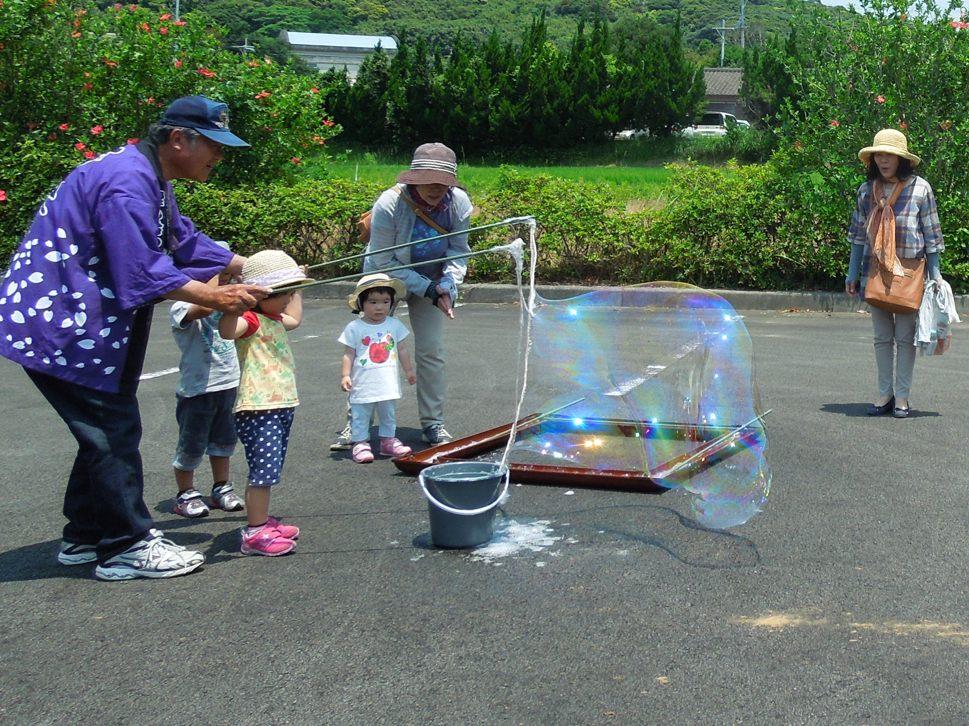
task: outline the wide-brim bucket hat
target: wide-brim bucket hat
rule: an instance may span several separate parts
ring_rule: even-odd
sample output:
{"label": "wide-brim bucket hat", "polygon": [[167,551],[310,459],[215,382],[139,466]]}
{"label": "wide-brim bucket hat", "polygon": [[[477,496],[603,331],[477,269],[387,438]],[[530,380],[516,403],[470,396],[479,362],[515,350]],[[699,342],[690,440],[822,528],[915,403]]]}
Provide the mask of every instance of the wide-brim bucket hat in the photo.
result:
{"label": "wide-brim bucket hat", "polygon": [[415,150],[410,168],[400,173],[397,178],[398,183],[419,185],[424,184],[440,184],[451,187],[458,185],[456,155],[451,149],[442,143],[435,142],[421,145]]}
{"label": "wide-brim bucket hat", "polygon": [[914,167],[919,165],[921,161],[920,157],[912,153],[908,149],[907,139],[903,133],[895,129],[883,129],[874,136],[873,144],[860,150],[857,156],[866,166],[874,153],[890,153],[909,160]]}
{"label": "wide-brim bucket hat", "polygon": [[348,305],[353,312],[360,312],[359,300],[360,296],[370,289],[379,288],[391,288],[395,292],[394,303],[399,302],[406,294],[406,288],[402,281],[391,277],[384,273],[373,273],[364,276],[359,280],[353,293],[347,296]]}
{"label": "wide-brim bucket hat", "polygon": [[242,279],[245,284],[249,284],[275,288],[303,283],[312,281],[303,272],[293,258],[281,250],[265,250],[256,253],[246,259],[242,271]]}

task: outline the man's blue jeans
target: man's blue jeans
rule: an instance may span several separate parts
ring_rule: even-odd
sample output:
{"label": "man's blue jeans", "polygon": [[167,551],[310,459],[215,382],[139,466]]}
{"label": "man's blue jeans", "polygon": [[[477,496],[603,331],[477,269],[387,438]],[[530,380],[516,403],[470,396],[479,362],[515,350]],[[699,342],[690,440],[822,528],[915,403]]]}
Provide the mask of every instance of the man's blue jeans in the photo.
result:
{"label": "man's blue jeans", "polygon": [[69,542],[95,545],[101,562],[123,551],[146,536],[154,524],[143,499],[143,471],[139,448],[142,430],[136,395],[108,393],[64,381],[29,369],[26,373],[69,428],[79,447],[68,482],[63,511],[68,520],[63,531],[63,539]]}

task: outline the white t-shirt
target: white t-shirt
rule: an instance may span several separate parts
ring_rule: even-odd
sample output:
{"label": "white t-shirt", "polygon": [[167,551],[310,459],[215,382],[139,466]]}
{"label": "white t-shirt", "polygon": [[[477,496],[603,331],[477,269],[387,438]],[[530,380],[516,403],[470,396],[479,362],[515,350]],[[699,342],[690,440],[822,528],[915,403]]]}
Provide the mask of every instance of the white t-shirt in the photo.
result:
{"label": "white t-shirt", "polygon": [[352,387],[349,396],[350,403],[368,403],[399,399],[401,395],[398,367],[398,344],[410,335],[405,325],[395,318],[389,316],[382,323],[372,324],[359,317],[347,325],[338,340],[355,351],[351,374]]}

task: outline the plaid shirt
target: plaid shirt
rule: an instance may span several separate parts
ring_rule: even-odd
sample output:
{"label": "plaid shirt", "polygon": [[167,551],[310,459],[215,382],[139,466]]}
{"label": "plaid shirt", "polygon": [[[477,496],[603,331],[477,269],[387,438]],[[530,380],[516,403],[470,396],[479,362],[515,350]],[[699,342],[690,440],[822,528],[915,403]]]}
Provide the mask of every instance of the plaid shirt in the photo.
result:
{"label": "plaid shirt", "polygon": [[[915,176],[906,183],[893,207],[896,219],[896,252],[898,257],[909,259],[922,257],[927,253],[943,251],[944,245],[934,192],[928,182],[921,177]],[[870,262],[870,250],[866,227],[873,203],[873,183],[867,180],[858,189],[856,206],[848,233],[850,243],[866,246],[861,272],[862,279],[867,278]]]}

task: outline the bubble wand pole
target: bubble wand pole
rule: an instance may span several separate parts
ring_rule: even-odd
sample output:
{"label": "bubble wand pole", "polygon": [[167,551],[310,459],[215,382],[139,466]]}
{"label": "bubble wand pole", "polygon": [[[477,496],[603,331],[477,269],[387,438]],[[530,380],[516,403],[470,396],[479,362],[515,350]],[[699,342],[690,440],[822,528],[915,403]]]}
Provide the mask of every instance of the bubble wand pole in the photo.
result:
{"label": "bubble wand pole", "polygon": [[[271,288],[274,294],[282,292],[291,292],[323,284],[357,279],[361,276],[359,272],[353,274],[324,279],[296,285],[288,285]],[[441,259],[442,261],[469,258],[485,254],[492,254],[498,252],[506,251],[514,242],[510,244],[472,252],[460,255],[449,256]],[[426,265],[427,261],[374,270],[374,272],[386,273]]]}
{"label": "bubble wand pole", "polygon": [[650,478],[662,481],[684,471],[692,465],[708,456],[717,453],[728,445],[732,439],[738,438],[746,429],[751,428],[758,420],[763,426],[765,417],[773,411],[769,409],[741,425],[733,428],[724,434],[704,444],[694,451],[676,460],[664,463],[655,470],[649,472]]}
{"label": "bubble wand pole", "polygon": [[409,247],[426,242],[450,237],[475,231],[479,231],[502,226],[509,226],[513,224],[522,224],[534,222],[534,218],[529,216],[508,218],[498,222],[467,228],[469,229],[445,233],[393,246],[382,248],[378,250],[360,253],[320,263],[307,267],[308,271],[357,259],[380,253],[392,251]]}

